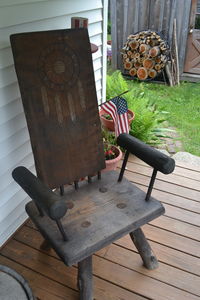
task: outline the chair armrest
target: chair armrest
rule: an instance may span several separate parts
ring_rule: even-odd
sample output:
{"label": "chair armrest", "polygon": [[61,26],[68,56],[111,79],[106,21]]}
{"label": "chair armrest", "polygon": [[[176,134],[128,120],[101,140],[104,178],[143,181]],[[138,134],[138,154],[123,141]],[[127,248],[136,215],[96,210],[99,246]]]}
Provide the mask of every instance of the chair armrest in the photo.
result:
{"label": "chair armrest", "polygon": [[26,168],[22,166],[15,168],[12,173],[12,175],[14,179],[23,189],[35,202],[38,208],[39,208],[47,214],[51,219],[56,220],[62,218],[65,214],[67,210],[67,206],[65,202],[49,188],[46,186],[34,175]]}
{"label": "chair armrest", "polygon": [[133,154],[155,169],[165,174],[169,174],[173,171],[175,167],[175,163],[174,159],[171,158],[159,151],[153,148],[134,137],[128,134],[124,133],[118,136],[117,140],[117,144],[128,151],[129,152]]}

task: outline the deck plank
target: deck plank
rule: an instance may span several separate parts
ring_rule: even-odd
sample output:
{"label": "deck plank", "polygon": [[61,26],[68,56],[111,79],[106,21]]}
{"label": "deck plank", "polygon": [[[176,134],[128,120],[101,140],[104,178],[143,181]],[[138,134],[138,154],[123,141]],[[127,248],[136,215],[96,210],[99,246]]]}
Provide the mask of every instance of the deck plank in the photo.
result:
{"label": "deck plank", "polygon": [[[97,252],[97,256],[104,258],[128,268],[148,276],[166,283],[184,290],[195,294],[200,296],[200,292],[199,288],[200,282],[200,277],[188,273],[178,269],[176,269],[163,263],[160,263],[159,268],[153,272],[143,267],[141,260],[138,254],[128,249],[124,249],[113,244],[102,250]],[[38,231],[32,229],[27,227],[22,228],[15,237],[17,241],[25,243],[25,244],[39,249],[40,243],[43,241]],[[57,257],[54,251],[50,251],[52,256]],[[195,289],[193,288],[195,284]]]}
{"label": "deck plank", "polygon": [[74,291],[71,289],[65,286],[38,273],[38,272],[28,268],[19,263],[1,255],[0,256],[0,263],[6,265],[11,268],[12,268],[18,272],[27,279],[32,289],[34,294],[40,299],[45,300],[58,300],[62,299],[69,300],[67,299],[74,300],[78,300],[78,292]]}
{"label": "deck plank", "polygon": [[[92,260],[94,260],[93,273],[100,278],[127,289],[130,291],[141,294],[142,292],[146,297],[151,294],[153,298],[161,300],[167,299],[171,300],[174,294],[178,295],[178,299],[185,300],[189,298],[192,300],[197,300],[199,297],[152,278],[132,270],[111,262],[95,255]],[[2,250],[2,255],[3,255],[37,272],[39,271],[41,275],[45,276],[53,280],[62,284],[66,284],[69,288],[76,289],[76,283],[77,269],[73,267],[70,268],[65,266],[61,261],[56,258],[48,256],[40,252],[38,256],[38,251],[14,240],[12,240],[8,243],[6,248]]]}
{"label": "deck plank", "polygon": [[[177,195],[182,197],[200,202],[200,193],[199,191],[177,185],[174,183],[165,182],[161,180],[157,179],[156,179],[154,187],[158,190],[164,191],[168,191],[169,194],[172,194]],[[147,186],[149,183],[150,178],[147,176],[142,174],[131,172],[133,171],[126,170],[125,173],[125,177],[129,180],[134,183],[138,183],[142,185]],[[171,175],[167,175],[165,176],[169,176]]]}
{"label": "deck plank", "polygon": [[[191,166],[191,165],[181,162],[177,162],[176,160],[175,164],[176,163],[175,169],[173,173],[174,174],[179,175],[182,177],[184,177],[199,181],[200,181],[200,167]],[[149,168],[152,168],[145,163],[136,157],[132,155],[130,155],[128,161],[132,163],[137,164],[141,166],[145,166]],[[134,169],[134,167],[130,168],[133,169]]]}
{"label": "deck plank", "polygon": [[[186,211],[190,211],[193,212],[200,214],[200,202],[193,201],[192,199],[188,199],[181,196],[170,194],[168,192],[157,190],[154,187],[152,194],[152,196],[164,203],[167,204],[169,204],[175,207],[183,208],[185,212]],[[147,186],[146,186],[136,183],[136,185],[144,191],[147,191]]]}
{"label": "deck plank", "polygon": [[[199,186],[200,180],[200,176],[198,173],[199,177],[198,180],[194,180],[193,178],[184,177],[180,175],[182,174],[177,174],[176,171],[171,174],[166,176],[166,175],[159,172],[158,171],[157,179],[161,180],[165,182],[172,183],[176,183],[176,185],[177,185],[200,191],[200,184]],[[134,171],[134,173],[141,173],[141,165],[135,163],[129,162],[128,162],[126,167],[127,171]],[[142,174],[149,177],[152,173],[152,168],[148,166],[143,165],[142,168]]]}
{"label": "deck plank", "polygon": [[156,227],[149,225],[144,225],[143,228],[145,234],[150,240],[155,241],[161,244],[166,245],[169,247],[197,257],[200,258],[200,250],[199,252],[200,246],[200,242],[178,235],[178,234],[167,231],[161,228]]}
{"label": "deck plank", "polygon": [[[149,242],[159,261],[174,267],[195,275],[200,276],[200,259],[198,258],[185,253],[169,247],[165,245],[149,240]],[[130,236],[126,236],[116,242],[115,244],[122,247],[122,248],[126,248],[135,252],[137,252],[135,247],[129,237]]]}
{"label": "deck plank", "polygon": [[[27,268],[28,268],[53,281],[58,282],[63,285],[74,290],[78,289],[76,288],[77,267],[69,267],[65,266],[61,260],[56,257],[46,254],[31,247],[17,241],[13,239],[14,240],[9,241],[6,247],[2,249],[1,254],[2,255],[11,260],[18,263]],[[135,300],[143,300],[144,298],[129,292],[120,288],[114,287],[113,284],[98,278],[99,276],[94,278],[95,291],[94,295],[96,299],[108,300],[114,299],[118,300],[122,299],[122,294],[124,300],[130,300],[132,296]]]}
{"label": "deck plank", "polygon": [[[199,228],[200,224],[200,168],[178,162],[174,173],[166,176],[159,174],[152,195],[163,202],[166,210],[166,214],[144,226],[143,230],[159,260],[159,268],[152,271],[145,269],[135,247],[130,238],[126,236],[94,254],[94,296],[96,300],[143,300],[147,299],[164,300],[196,300],[200,298],[200,232]],[[40,245],[43,239],[39,232],[29,220],[0,251],[0,263],[12,267],[26,278],[29,282],[35,295],[41,300],[79,300],[76,284],[77,267],[66,267],[60,260],[52,249],[48,252],[40,249]],[[125,176],[142,189],[146,191],[153,170],[141,161],[130,156]]]}
{"label": "deck plank", "polygon": [[181,235],[195,240],[198,241],[200,240],[200,229],[197,227],[190,224],[164,216],[161,216],[161,217],[154,220],[150,222],[150,224],[155,226],[156,227]]}

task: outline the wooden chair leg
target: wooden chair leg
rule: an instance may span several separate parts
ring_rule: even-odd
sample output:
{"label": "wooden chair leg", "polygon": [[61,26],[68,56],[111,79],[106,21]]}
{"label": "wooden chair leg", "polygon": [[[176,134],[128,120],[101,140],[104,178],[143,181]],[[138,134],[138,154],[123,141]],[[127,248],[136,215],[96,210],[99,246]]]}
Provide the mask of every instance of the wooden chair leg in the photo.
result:
{"label": "wooden chair leg", "polygon": [[80,300],[93,300],[93,285],[92,266],[92,256],[90,256],[78,263],[78,285],[80,293]]}
{"label": "wooden chair leg", "polygon": [[40,248],[42,250],[49,251],[51,248],[51,246],[48,241],[44,239],[45,240],[41,243]]}
{"label": "wooden chair leg", "polygon": [[130,233],[130,236],[138,251],[143,261],[145,267],[150,270],[155,269],[158,267],[158,263],[157,259],[152,250],[141,228],[138,228],[138,229]]}

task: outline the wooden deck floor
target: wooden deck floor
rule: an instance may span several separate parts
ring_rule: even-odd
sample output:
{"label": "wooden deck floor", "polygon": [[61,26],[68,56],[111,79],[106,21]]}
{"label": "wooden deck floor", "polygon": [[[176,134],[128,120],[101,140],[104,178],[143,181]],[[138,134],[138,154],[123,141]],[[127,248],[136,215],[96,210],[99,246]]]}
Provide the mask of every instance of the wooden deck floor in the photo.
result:
{"label": "wooden deck floor", "polygon": [[[200,299],[200,178],[200,168],[191,167],[178,163],[174,173],[166,176],[159,173],[153,195],[164,203],[167,214],[142,227],[160,262],[158,270],[148,271],[143,267],[139,256],[129,237],[125,237],[94,255],[94,295],[96,300],[134,300],[155,299],[160,300],[164,299],[171,300],[195,300]],[[74,300],[79,298],[76,286],[76,280],[77,270],[76,266],[69,268],[60,261],[52,250],[48,253],[39,249],[42,239],[38,231],[28,221],[0,251],[0,263],[10,266],[23,275],[28,281],[38,299],[45,300],[59,300],[63,299]],[[131,157],[129,161],[126,176],[140,187],[146,190],[152,170],[142,162]]]}

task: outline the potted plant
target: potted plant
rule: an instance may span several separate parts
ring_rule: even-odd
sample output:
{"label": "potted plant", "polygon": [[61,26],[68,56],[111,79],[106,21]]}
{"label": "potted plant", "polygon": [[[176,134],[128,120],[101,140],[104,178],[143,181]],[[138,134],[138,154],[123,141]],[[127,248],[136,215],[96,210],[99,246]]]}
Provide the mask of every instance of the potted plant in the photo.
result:
{"label": "potted plant", "polygon": [[122,157],[122,153],[120,149],[116,144],[116,140],[114,134],[110,132],[105,129],[102,129],[103,140],[104,144],[104,151],[106,167],[103,171],[107,171],[114,170],[116,169]]}
{"label": "potted plant", "polygon": [[122,153],[120,149],[117,146],[104,143],[104,151],[106,167],[103,171],[107,171],[114,170],[116,169],[122,157]]}
{"label": "potted plant", "polygon": [[[102,109],[100,109],[99,113],[102,125],[107,129],[111,131],[114,131],[115,130],[114,126],[114,122],[111,116],[108,114]],[[128,119],[129,127],[133,120],[134,120],[135,116],[134,112],[128,109]]]}

